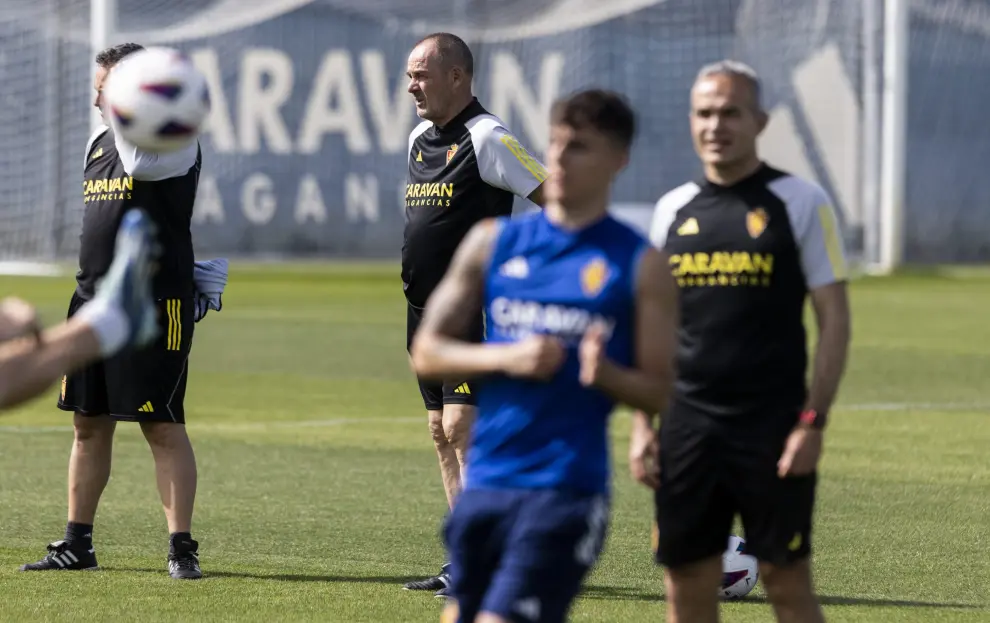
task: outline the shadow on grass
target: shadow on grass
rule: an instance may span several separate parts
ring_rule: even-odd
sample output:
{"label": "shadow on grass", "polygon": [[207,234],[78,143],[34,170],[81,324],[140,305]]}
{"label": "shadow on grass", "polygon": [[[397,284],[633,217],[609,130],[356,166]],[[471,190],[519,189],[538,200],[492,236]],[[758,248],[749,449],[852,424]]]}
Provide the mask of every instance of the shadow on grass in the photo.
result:
{"label": "shadow on grass", "polygon": [[[987,607],[976,604],[933,602],[876,598],[846,597],[830,595],[819,595],[819,601],[823,606],[861,606],[884,607],[929,608],[981,609]],[[598,586],[588,586],[582,592],[582,597],[593,599],[629,601],[658,602],[666,601],[665,596],[658,592],[620,587]],[[735,603],[749,603],[769,605],[767,598],[763,596],[751,596],[738,601]]]}
{"label": "shadow on grass", "polygon": [[[829,595],[819,596],[819,600],[823,605],[842,606],[869,606],[892,607],[939,608],[974,609],[983,609],[984,605],[946,602],[932,602],[912,600],[900,600],[894,599],[847,597]],[[760,597],[760,601],[767,603],[767,599]]]}
{"label": "shadow on grass", "polygon": [[[414,580],[421,580],[426,576],[346,576],[311,574],[280,574],[274,573],[268,574],[232,571],[219,571],[205,570],[203,579],[220,578],[252,579],[285,582],[352,583],[387,584],[395,584],[400,587],[407,582]],[[164,574],[163,569],[119,567],[112,567],[106,566],[102,569],[109,571]]]}
{"label": "shadow on grass", "polygon": [[[350,583],[391,584],[400,587],[408,581],[422,579],[422,576],[357,576],[290,574],[265,574],[231,571],[206,571],[203,579],[216,578],[230,578],[251,579],[287,582]],[[819,595],[819,601],[824,606],[852,606],[918,608],[979,609],[987,608],[987,605],[946,602],[936,602],[874,598],[848,597],[829,595]],[[608,586],[587,586],[582,590],[581,597],[592,599],[624,601],[659,602],[666,602],[665,596],[658,592],[632,588]],[[103,567],[108,571],[130,572],[163,574],[163,569],[157,568]],[[767,598],[763,596],[751,596],[735,602],[769,605]]]}

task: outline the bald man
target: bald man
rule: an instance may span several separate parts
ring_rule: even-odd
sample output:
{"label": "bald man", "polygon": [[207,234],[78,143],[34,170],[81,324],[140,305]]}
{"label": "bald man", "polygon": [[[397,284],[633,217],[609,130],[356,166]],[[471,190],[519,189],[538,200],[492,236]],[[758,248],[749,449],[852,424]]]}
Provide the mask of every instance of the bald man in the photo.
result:
{"label": "bald man", "polygon": [[[415,100],[417,113],[424,121],[411,132],[408,145],[408,169],[405,199],[405,226],[402,253],[402,278],[407,304],[407,352],[421,321],[426,301],[444,275],[459,244],[475,224],[489,217],[510,216],[516,195],[542,206],[542,184],[546,177],[545,167],[524,148],[500,119],[488,112],[472,93],[474,62],[470,49],[460,37],[447,33],[434,33],[419,41],[409,55],[407,66],[408,90]],[[429,428],[438,454],[442,480],[448,503],[451,507],[461,488],[466,443],[475,412],[475,383],[453,378],[441,383],[418,379],[420,392],[428,415]],[[445,597],[449,581],[446,564],[439,575],[404,585],[407,590],[432,590]],[[484,319],[480,308],[463,311],[472,317],[466,339],[480,342],[484,334]]]}

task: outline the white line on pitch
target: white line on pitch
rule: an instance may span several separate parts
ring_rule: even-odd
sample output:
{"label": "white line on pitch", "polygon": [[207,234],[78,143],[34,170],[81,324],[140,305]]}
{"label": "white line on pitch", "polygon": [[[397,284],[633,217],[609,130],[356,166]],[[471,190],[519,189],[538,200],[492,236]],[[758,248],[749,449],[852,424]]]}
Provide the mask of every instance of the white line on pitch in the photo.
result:
{"label": "white line on pitch", "polygon": [[979,411],[990,410],[990,403],[899,403],[889,402],[887,403],[866,403],[842,405],[836,405],[834,411]]}
{"label": "white line on pitch", "polygon": [[[355,424],[393,424],[422,423],[425,417],[365,417],[331,418],[314,420],[203,424],[190,423],[191,430],[230,431],[237,431],[331,427]],[[990,411],[990,403],[858,403],[835,406],[834,412],[850,411],[869,412],[905,411]],[[14,433],[27,434],[57,432],[73,432],[72,426],[44,426],[14,425],[6,426],[0,425],[0,433]]]}
{"label": "white line on pitch", "polygon": [[190,426],[195,429],[212,430],[266,430],[276,428],[295,428],[328,427],[352,424],[388,424],[418,422],[426,421],[424,417],[353,417],[351,418],[336,418],[312,420],[265,422],[252,422],[229,424],[194,424]]}
{"label": "white line on pitch", "polygon": [[[193,430],[231,431],[246,430],[260,430],[329,427],[353,424],[394,424],[420,422],[425,421],[425,417],[354,417],[350,418],[332,418],[316,420],[285,421],[271,422],[252,422],[225,424],[201,424],[193,423],[188,426]],[[0,426],[0,433],[22,433],[73,432],[73,426],[48,426],[12,425],[10,426]]]}

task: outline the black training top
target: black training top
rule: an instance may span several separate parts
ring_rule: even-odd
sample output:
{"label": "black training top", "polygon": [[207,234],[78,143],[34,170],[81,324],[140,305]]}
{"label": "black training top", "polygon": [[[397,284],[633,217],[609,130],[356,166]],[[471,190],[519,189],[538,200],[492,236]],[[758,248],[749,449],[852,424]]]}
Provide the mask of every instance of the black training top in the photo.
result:
{"label": "black training top", "polygon": [[156,298],[180,298],[192,295],[194,255],[190,228],[201,166],[201,153],[197,142],[175,152],[156,154],[144,152],[116,137],[112,130],[104,127],[94,134],[86,151],[83,193],[85,202],[77,279],[77,294],[86,299],[93,297],[95,284],[108,270],[113,258],[117,230],[126,211],[134,207],[144,208],[157,229],[157,240],[161,248],[153,281],[153,293]]}
{"label": "black training top", "polygon": [[488,113],[476,99],[443,128],[427,121],[418,125],[409,136],[408,171],[405,198],[405,223],[401,273],[407,300],[416,307],[424,307],[427,299],[446,272],[457,246],[474,225],[485,218],[511,215],[514,195],[527,198],[547,177],[544,168],[510,133],[500,119]]}
{"label": "black training top", "polygon": [[674,397],[716,416],[734,416],[766,409],[801,409],[806,398],[807,347],[803,316],[806,294],[813,289],[848,278],[844,250],[832,204],[824,191],[815,184],[765,165],[741,182],[725,187],[707,181],[689,182],[663,195],[656,207],[650,234],[653,243],[669,252],[671,270],[680,288],[681,327],[679,333],[678,374]]}

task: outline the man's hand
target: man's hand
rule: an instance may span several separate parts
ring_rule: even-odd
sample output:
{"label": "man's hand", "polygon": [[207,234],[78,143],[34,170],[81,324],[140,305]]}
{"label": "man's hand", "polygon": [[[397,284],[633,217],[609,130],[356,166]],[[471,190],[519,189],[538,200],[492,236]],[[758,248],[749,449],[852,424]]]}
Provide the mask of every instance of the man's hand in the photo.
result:
{"label": "man's hand", "polygon": [[778,464],[778,477],[783,478],[790,476],[802,476],[810,474],[816,470],[821,455],[823,444],[823,435],[821,431],[813,429],[802,424],[795,427],[787,438],[784,450]]}
{"label": "man's hand", "polygon": [[659,485],[659,438],[657,432],[640,417],[635,417],[631,433],[629,452],[629,459],[630,473],[635,480],[652,489],[656,489]]}
{"label": "man's hand", "polygon": [[605,346],[608,338],[607,327],[602,323],[596,322],[586,330],[579,347],[579,356],[580,364],[579,379],[582,385],[589,387],[597,386],[601,378],[603,369],[608,365],[605,355]]}
{"label": "man's hand", "polygon": [[17,297],[8,297],[0,301],[0,341],[5,341],[30,335],[40,335],[37,311],[32,305]]}
{"label": "man's hand", "polygon": [[567,353],[561,341],[553,337],[545,335],[531,335],[514,344],[505,365],[505,370],[508,375],[516,377],[529,378],[537,380],[550,380],[564,362]]}

